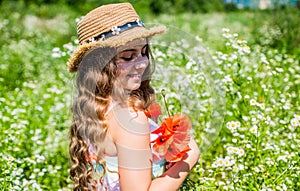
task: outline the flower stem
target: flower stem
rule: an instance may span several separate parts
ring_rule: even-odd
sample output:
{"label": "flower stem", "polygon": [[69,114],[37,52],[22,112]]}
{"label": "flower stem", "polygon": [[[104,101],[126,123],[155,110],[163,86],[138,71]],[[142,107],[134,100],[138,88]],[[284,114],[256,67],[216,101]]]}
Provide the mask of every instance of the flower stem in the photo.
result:
{"label": "flower stem", "polygon": [[165,97],[165,90],[163,89],[162,88],[161,92],[164,102],[165,107],[169,118],[171,117],[168,107]]}

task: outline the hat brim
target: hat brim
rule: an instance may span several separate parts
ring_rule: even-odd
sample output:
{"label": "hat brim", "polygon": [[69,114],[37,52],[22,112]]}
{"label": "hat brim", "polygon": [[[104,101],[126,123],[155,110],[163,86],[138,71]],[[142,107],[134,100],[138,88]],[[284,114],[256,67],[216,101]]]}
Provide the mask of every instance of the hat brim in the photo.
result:
{"label": "hat brim", "polygon": [[147,29],[143,27],[136,27],[132,29],[123,32],[117,35],[108,38],[108,39],[91,42],[80,45],[72,54],[69,60],[68,61],[68,68],[70,72],[76,72],[83,58],[88,51],[89,50],[94,47],[103,47],[107,46],[114,47],[118,47],[123,45],[136,39],[143,38],[151,37],[155,35],[164,33],[166,31],[166,27],[164,26],[159,26],[148,29]]}

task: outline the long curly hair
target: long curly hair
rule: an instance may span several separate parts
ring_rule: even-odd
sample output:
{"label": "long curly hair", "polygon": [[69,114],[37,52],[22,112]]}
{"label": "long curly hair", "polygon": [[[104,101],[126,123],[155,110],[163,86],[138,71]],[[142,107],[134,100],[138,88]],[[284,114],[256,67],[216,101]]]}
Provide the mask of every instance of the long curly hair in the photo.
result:
{"label": "long curly hair", "polygon": [[[98,181],[102,183],[104,175],[107,169],[105,167],[106,165],[103,159],[104,149],[103,143],[106,137],[109,126],[106,120],[105,115],[110,103],[110,95],[116,95],[121,98],[125,94],[116,78],[118,75],[117,67],[114,61],[114,58],[117,53],[116,48],[108,47],[98,47],[88,52],[79,67],[77,73],[76,82],[77,94],[72,107],[73,121],[70,130],[70,139],[69,152],[72,163],[70,170],[70,174],[71,178],[74,182],[74,190],[96,190],[96,182],[93,180],[92,175],[94,168],[87,156],[90,144],[95,146],[97,155],[97,163],[103,167],[104,171],[103,175]],[[149,64],[142,77],[142,81],[141,85],[138,89],[131,92],[127,102],[129,106],[137,110],[145,110],[153,101],[154,90],[150,85],[151,75],[155,67],[149,45],[148,45],[146,53],[149,59]]]}

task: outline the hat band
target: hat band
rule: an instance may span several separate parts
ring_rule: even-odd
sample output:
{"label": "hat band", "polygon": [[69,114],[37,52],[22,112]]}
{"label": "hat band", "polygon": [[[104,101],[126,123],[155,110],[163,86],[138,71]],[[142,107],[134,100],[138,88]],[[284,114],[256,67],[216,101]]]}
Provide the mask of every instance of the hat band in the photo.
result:
{"label": "hat band", "polygon": [[120,26],[116,26],[111,29],[110,31],[106,32],[100,34],[95,37],[90,38],[87,42],[90,43],[90,42],[99,41],[97,40],[101,39],[103,40],[113,36],[115,36],[123,32],[131,29],[137,27],[144,27],[144,23],[140,20],[138,19],[135,21],[126,23],[126,24]]}

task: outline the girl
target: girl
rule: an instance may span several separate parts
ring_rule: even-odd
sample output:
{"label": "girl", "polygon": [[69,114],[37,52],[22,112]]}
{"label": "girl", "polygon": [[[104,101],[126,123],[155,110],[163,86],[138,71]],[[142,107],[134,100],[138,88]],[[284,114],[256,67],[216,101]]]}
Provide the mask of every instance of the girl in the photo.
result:
{"label": "girl", "polygon": [[72,108],[73,122],[70,131],[70,153],[72,164],[70,171],[71,177],[75,183],[74,190],[120,190],[124,191],[177,190],[199,158],[199,151],[195,142],[192,138],[189,143],[190,149],[181,160],[173,164],[164,171],[164,160],[153,161],[150,134],[157,126],[144,112],[155,100],[154,91],[150,85],[151,74],[154,68],[148,40],[154,35],[165,32],[165,27],[161,25],[147,30],[130,3],[122,3],[101,6],[88,13],[78,24],[78,29],[79,46],[68,61],[69,72],[77,72],[76,85],[78,92]]}

